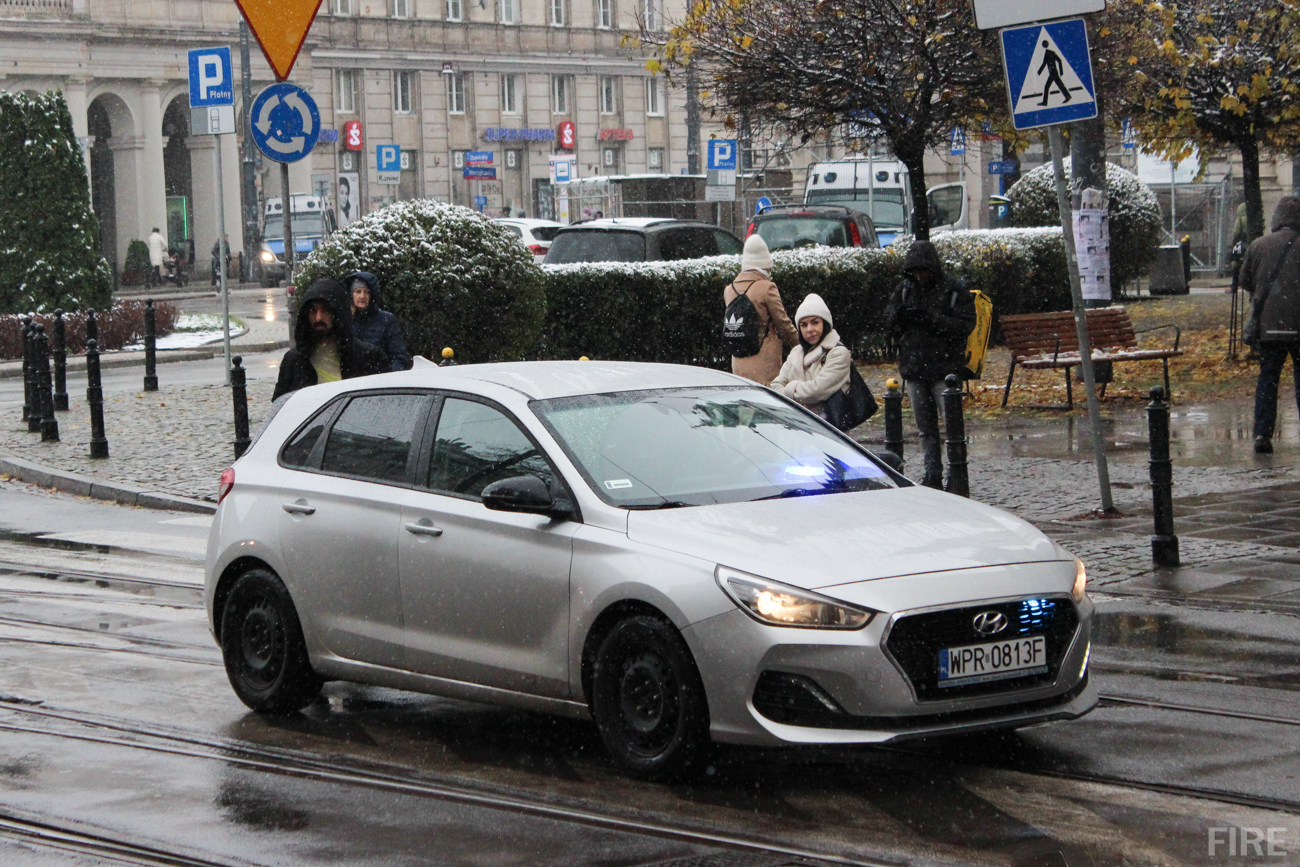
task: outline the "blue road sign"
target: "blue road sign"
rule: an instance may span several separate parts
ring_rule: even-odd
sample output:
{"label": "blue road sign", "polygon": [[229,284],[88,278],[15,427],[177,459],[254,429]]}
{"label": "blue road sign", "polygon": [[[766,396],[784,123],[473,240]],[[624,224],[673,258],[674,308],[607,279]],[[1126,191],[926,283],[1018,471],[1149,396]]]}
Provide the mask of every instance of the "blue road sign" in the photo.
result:
{"label": "blue road sign", "polygon": [[762,213],[766,210],[771,208],[773,204],[770,198],[765,196],[760,198],[756,201],[755,208],[756,208],[755,213],[757,215]]}
{"label": "blue road sign", "polygon": [[272,160],[284,163],[296,162],[309,154],[317,142],[321,131],[319,111],[314,101],[306,91],[295,85],[282,82],[270,86],[261,91],[253,101],[250,111],[250,124],[254,142],[262,153]]}
{"label": "blue road sign", "polygon": [[1122,130],[1122,145],[1124,149],[1134,149],[1136,146],[1136,135],[1131,118],[1127,118],[1123,121]]}
{"label": "blue road sign", "polygon": [[465,166],[463,170],[463,179],[493,180],[497,179],[495,167],[479,167]]}
{"label": "blue road sign", "polygon": [[1018,130],[1070,122],[1097,117],[1097,109],[1086,27],[1082,18],[1001,30],[1001,36],[1009,99],[1014,127]]}
{"label": "blue road sign", "polygon": [[376,168],[378,172],[400,172],[400,147],[395,144],[376,144]]}
{"label": "blue road sign", "polygon": [[988,171],[990,175],[1009,175],[1016,174],[1018,170],[1018,163],[1014,160],[1006,161],[990,161],[988,165]]}
{"label": "blue road sign", "polygon": [[191,108],[233,105],[233,80],[230,47],[223,46],[214,48],[196,49],[188,52],[189,79],[189,98]]}
{"label": "blue road sign", "polygon": [[707,163],[707,170],[737,170],[737,140],[721,140],[713,139],[708,142]]}
{"label": "blue road sign", "polygon": [[494,152],[490,151],[469,151],[465,153],[465,161],[467,165],[482,166],[494,164]]}
{"label": "blue road sign", "polygon": [[966,138],[965,131],[960,128],[954,128],[951,134],[950,151],[950,155],[964,155],[966,152]]}

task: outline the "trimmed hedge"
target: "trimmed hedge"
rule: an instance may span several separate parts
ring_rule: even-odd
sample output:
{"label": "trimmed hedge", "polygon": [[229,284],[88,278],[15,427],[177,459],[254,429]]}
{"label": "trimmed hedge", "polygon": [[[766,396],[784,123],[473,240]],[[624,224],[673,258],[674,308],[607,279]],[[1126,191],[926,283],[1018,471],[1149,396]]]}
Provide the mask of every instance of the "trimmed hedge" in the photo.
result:
{"label": "trimmed hedge", "polygon": [[[141,343],[144,337],[144,318],[145,302],[137,300],[120,300],[114,302],[110,309],[97,312],[98,344],[102,351],[115,350],[125,346]],[[0,359],[17,359],[22,357],[21,320],[18,314],[0,314]],[[84,311],[64,314],[66,345],[69,356],[85,353],[87,315]],[[166,302],[155,302],[156,335],[160,337],[172,333],[179,313],[176,307]],[[42,313],[34,316],[35,321],[43,325],[46,333],[52,340],[54,316]]]}
{"label": "trimmed hedge", "polygon": [[[547,266],[547,313],[540,356],[551,358],[594,358],[685,363],[721,366],[729,363],[721,338],[723,288],[739,273],[739,256],[725,256],[680,262],[612,263]],[[1070,309],[1070,292],[1060,228],[955,232],[938,236],[933,240],[950,271],[990,296],[999,315]],[[807,293],[819,293],[829,306],[840,337],[852,347],[881,335],[883,311],[898,280],[909,240],[902,239],[884,250],[822,248],[774,253],[772,276],[791,316]]]}

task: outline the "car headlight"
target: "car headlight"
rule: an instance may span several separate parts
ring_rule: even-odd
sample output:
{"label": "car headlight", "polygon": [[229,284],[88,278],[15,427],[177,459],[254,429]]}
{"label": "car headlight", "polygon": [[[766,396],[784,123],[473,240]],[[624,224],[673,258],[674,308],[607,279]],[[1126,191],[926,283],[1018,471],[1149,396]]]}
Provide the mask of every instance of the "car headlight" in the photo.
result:
{"label": "car headlight", "polygon": [[1085,565],[1081,559],[1076,558],[1076,574],[1071,593],[1071,595],[1075,602],[1082,602],[1085,596],[1087,577]]}
{"label": "car headlight", "polygon": [[275,257],[273,253],[269,251],[264,251],[261,253],[261,257],[264,262],[271,262],[275,261]]}
{"label": "car headlight", "polygon": [[876,612],[837,601],[806,590],[795,588],[719,565],[715,570],[715,577],[720,587],[742,610],[756,620],[766,624],[802,628],[857,629],[868,624]]}

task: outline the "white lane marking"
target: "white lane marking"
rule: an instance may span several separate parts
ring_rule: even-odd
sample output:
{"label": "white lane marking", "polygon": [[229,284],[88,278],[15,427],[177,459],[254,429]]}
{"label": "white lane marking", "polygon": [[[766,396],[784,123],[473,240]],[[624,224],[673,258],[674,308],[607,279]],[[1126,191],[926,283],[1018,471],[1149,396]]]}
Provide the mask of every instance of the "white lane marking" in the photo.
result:
{"label": "white lane marking", "polygon": [[160,521],[161,524],[173,525],[190,526],[209,528],[213,521],[213,516],[194,516],[190,517],[174,518]]}
{"label": "white lane marking", "polygon": [[206,538],[200,538],[131,531],[99,530],[84,530],[64,533],[44,534],[40,538],[141,550],[155,550],[197,556],[205,556],[207,544]]}

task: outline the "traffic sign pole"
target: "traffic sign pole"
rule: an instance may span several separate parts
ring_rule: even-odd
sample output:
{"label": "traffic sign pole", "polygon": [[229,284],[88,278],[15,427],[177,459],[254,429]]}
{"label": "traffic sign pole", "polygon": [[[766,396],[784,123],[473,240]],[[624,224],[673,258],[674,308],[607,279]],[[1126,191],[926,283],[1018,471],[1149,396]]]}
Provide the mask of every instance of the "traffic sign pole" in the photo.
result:
{"label": "traffic sign pole", "polygon": [[291,220],[292,203],[291,198],[288,163],[282,162],[280,166],[280,175],[282,191],[282,211],[283,221],[284,255],[286,274],[286,286],[293,286],[294,255],[295,251],[292,237]]}
{"label": "traffic sign pole", "polygon": [[222,301],[224,329],[223,336],[224,364],[226,384],[231,385],[230,311],[226,264],[228,253],[225,228],[223,168],[222,149],[219,142],[216,152],[217,207],[218,217],[218,263]]}

